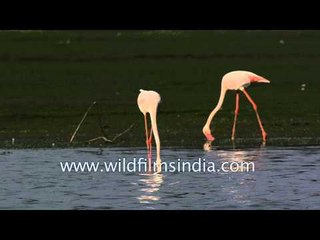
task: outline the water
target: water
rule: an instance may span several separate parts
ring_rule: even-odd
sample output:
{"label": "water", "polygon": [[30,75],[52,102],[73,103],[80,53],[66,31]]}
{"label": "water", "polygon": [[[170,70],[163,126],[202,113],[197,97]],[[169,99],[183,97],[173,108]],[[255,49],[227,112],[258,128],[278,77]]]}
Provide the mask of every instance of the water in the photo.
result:
{"label": "water", "polygon": [[225,162],[255,162],[255,171],[229,172],[165,172],[156,175],[139,173],[121,172],[110,173],[102,172],[62,173],[60,166],[60,161],[88,161],[97,162],[110,161],[117,162],[119,158],[133,159],[145,156],[147,150],[138,148],[70,149],[14,150],[0,150],[0,209],[320,209],[320,148],[316,147],[282,148],[272,148],[267,147],[256,149],[216,150],[206,152],[201,149],[162,149],[162,158],[163,162],[176,161],[186,161],[193,163],[200,158],[214,162],[218,166]]}

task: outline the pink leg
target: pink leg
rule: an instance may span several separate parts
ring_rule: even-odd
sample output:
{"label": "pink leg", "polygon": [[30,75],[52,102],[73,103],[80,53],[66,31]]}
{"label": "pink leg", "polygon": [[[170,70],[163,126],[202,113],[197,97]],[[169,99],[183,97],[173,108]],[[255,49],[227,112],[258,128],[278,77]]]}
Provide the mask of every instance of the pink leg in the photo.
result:
{"label": "pink leg", "polygon": [[236,95],[236,101],[235,110],[234,121],[232,131],[232,135],[231,140],[234,141],[235,137],[236,126],[237,118],[239,111],[239,92],[237,92]]}
{"label": "pink leg", "polygon": [[243,90],[242,90],[245,95],[248,99],[249,101],[252,105],[254,110],[255,110],[258,122],[261,129],[263,141],[264,143],[266,142],[267,134],[264,129],[259,115],[257,109],[257,105],[255,103],[246,91],[244,88]]}
{"label": "pink leg", "polygon": [[148,132],[147,119],[145,114],[144,117],[145,128],[146,140],[147,149],[148,157],[148,170],[149,172],[151,168],[150,165],[151,160],[150,157],[150,148]]}
{"label": "pink leg", "polygon": [[151,172],[152,170],[151,171],[152,167],[151,169],[152,154],[152,126],[150,129],[150,135],[148,139],[149,146],[148,157],[148,171]]}

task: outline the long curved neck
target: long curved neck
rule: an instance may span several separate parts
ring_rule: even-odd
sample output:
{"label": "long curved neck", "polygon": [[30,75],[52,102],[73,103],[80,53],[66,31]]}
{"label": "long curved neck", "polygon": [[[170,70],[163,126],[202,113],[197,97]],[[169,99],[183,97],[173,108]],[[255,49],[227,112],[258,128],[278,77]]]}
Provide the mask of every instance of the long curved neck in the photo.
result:
{"label": "long curved neck", "polygon": [[221,87],[221,91],[218,103],[216,106],[210,114],[208,118],[204,127],[204,131],[206,129],[210,130],[210,125],[215,115],[220,109],[223,103],[225,96],[227,90],[222,86]]}
{"label": "long curved neck", "polygon": [[155,111],[150,112],[150,116],[151,120],[152,129],[154,136],[156,144],[157,157],[157,161],[161,161],[160,158],[160,141],[157,125],[157,109],[155,109]]}

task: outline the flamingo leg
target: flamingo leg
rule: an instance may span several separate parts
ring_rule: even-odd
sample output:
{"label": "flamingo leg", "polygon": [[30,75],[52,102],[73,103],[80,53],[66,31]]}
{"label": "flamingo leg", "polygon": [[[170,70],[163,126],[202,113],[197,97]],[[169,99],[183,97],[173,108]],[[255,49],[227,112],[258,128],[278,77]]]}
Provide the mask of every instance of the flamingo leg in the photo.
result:
{"label": "flamingo leg", "polygon": [[239,111],[239,93],[237,90],[236,97],[236,101],[235,110],[234,121],[232,131],[232,135],[231,140],[234,141],[235,137],[236,128],[237,118]]}
{"label": "flamingo leg", "polygon": [[149,147],[148,157],[149,155],[148,160],[148,164],[149,168],[148,171],[151,172],[151,168],[152,154],[152,132],[153,134],[152,129],[152,125],[150,128],[150,134],[148,139]]}
{"label": "flamingo leg", "polygon": [[145,130],[146,138],[147,154],[148,154],[147,159],[148,157],[148,171],[151,171],[151,161],[150,150],[151,152],[150,148],[149,137],[148,131],[148,127],[146,115],[144,115]]}
{"label": "flamingo leg", "polygon": [[249,101],[252,105],[254,110],[255,110],[258,122],[262,133],[263,143],[265,143],[266,142],[267,134],[265,131],[259,115],[257,110],[257,106],[250,96],[244,88],[242,91],[245,95]]}

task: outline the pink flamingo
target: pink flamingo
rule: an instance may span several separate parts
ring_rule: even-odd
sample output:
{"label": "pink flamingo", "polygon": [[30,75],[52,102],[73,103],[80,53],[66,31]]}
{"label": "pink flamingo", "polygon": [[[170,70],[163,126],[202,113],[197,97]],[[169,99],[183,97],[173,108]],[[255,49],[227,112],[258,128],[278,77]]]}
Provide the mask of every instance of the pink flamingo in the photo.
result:
{"label": "pink flamingo", "polygon": [[235,135],[236,126],[237,118],[239,111],[239,92],[238,90],[242,91],[252,105],[257,117],[257,118],[262,134],[263,143],[266,144],[267,134],[265,131],[259,115],[257,110],[257,106],[245,89],[247,87],[252,83],[256,82],[261,83],[270,83],[270,81],[258,75],[251,72],[245,71],[233,71],[224,75],[222,79],[221,86],[221,91],[219,100],[217,105],[210,114],[208,118],[206,123],[203,128],[203,132],[206,137],[208,141],[213,141],[216,139],[211,135],[210,125],[214,117],[217,112],[221,107],[223,103],[225,95],[228,90],[236,90],[236,100],[235,113],[231,139],[234,141]]}
{"label": "pink flamingo", "polygon": [[[145,130],[146,138],[146,142],[148,154],[148,171],[151,172],[151,168],[152,148],[152,134],[154,133],[155,140],[156,144],[157,158],[156,162],[157,166],[157,172],[161,172],[160,146],[160,140],[157,127],[157,109],[158,105],[161,100],[160,96],[157,92],[153,91],[148,91],[141,89],[140,90],[140,94],[138,95],[137,102],[138,106],[140,110],[143,114],[144,116]],[[147,113],[149,113],[151,121],[151,124],[150,133],[148,133],[147,119],[146,116]]]}

